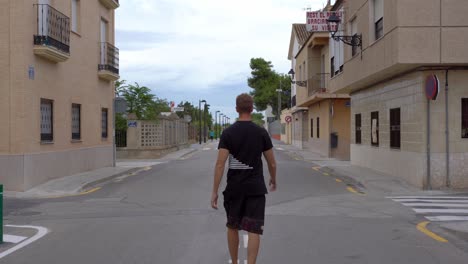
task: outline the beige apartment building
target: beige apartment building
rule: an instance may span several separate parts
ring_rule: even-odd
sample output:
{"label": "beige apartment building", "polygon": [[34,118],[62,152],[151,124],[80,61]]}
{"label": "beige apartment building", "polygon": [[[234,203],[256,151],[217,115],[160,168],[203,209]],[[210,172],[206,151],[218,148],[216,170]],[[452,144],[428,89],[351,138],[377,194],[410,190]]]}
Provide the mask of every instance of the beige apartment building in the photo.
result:
{"label": "beige apartment building", "polygon": [[118,0],[0,0],[0,91],[0,182],[7,190],[24,191],[51,179],[112,165],[113,159],[112,136],[112,120],[114,89],[114,82],[119,76],[118,49],[114,47],[114,11],[119,5]]}
{"label": "beige apartment building", "polygon": [[[466,0],[384,0],[359,0],[347,1],[337,0],[333,9],[344,11],[342,31],[346,35],[362,34],[362,51],[348,46],[343,46],[344,60],[342,69],[330,79],[328,87],[331,93],[349,93],[351,97],[351,163],[370,168],[399,177],[421,188],[468,188],[468,15],[468,5]],[[438,78],[439,86],[438,95],[435,100],[428,100],[438,93],[434,75]]]}
{"label": "beige apartment building", "polygon": [[307,150],[317,153],[326,158],[334,158],[348,161],[350,157],[350,104],[349,95],[345,93],[332,93],[329,88],[330,70],[332,64],[340,72],[340,60],[329,59],[334,56],[333,51],[329,46],[335,44],[333,40],[329,40],[329,32],[307,32],[305,24],[293,24],[288,57],[291,61],[295,74],[292,91],[292,140],[293,144]]}

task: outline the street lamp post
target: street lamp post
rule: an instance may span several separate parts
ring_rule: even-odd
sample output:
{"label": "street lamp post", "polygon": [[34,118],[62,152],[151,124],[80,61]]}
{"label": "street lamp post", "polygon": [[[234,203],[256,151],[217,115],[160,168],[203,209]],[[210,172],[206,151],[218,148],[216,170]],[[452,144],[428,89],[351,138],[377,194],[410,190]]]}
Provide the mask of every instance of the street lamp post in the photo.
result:
{"label": "street lamp post", "polygon": [[218,139],[217,122],[217,114],[221,111],[217,110],[215,113],[215,125],[214,127],[215,131],[214,129],[215,133],[215,139]]}
{"label": "street lamp post", "polygon": [[276,90],[278,93],[278,108],[277,117],[278,121],[280,119],[281,107],[281,95],[282,89],[276,89]]}
{"label": "street lamp post", "polygon": [[204,132],[204,143],[206,143],[207,130],[206,132],[206,130],[208,125],[207,122],[207,110],[210,105],[205,103],[204,108],[204,126],[203,130]]}
{"label": "street lamp post", "polygon": [[202,134],[201,136],[202,130],[202,118],[201,107],[201,103],[205,103],[206,105],[206,100],[199,100],[199,144],[203,143],[202,142]]}
{"label": "street lamp post", "polygon": [[220,136],[222,134],[223,128],[223,118],[224,114],[220,114],[219,118],[220,120],[219,119],[220,127]]}

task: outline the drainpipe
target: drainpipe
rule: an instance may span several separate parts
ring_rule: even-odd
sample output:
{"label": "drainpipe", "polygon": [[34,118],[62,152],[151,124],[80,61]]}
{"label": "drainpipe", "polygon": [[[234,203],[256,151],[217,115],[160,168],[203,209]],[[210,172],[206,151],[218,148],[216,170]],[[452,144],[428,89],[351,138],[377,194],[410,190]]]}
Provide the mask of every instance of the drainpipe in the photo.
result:
{"label": "drainpipe", "polygon": [[448,70],[446,70],[445,74],[446,76],[445,81],[446,79],[445,86],[445,115],[446,122],[445,126],[446,126],[445,130],[446,142],[446,187],[450,187],[451,184],[450,179],[450,169],[449,162],[450,158],[449,147],[449,123],[448,102]]}
{"label": "drainpipe", "polygon": [[430,108],[430,104],[431,100],[429,99],[427,99],[427,145],[427,189],[430,190],[432,189],[431,180],[431,150],[430,137],[431,133],[430,128],[431,130],[431,126],[430,119],[431,121]]}

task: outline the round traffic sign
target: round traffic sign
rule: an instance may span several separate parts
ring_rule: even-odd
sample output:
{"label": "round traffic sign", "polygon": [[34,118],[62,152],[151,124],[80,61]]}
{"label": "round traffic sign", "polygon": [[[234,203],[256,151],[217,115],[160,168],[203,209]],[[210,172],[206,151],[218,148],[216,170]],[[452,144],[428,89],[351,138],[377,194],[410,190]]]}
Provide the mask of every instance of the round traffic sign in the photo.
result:
{"label": "round traffic sign", "polygon": [[286,116],[285,119],[286,122],[289,123],[292,121],[292,117],[290,116]]}
{"label": "round traffic sign", "polygon": [[436,100],[437,96],[439,92],[439,81],[436,75],[431,75],[427,77],[426,82],[425,90],[427,99],[430,100]]}

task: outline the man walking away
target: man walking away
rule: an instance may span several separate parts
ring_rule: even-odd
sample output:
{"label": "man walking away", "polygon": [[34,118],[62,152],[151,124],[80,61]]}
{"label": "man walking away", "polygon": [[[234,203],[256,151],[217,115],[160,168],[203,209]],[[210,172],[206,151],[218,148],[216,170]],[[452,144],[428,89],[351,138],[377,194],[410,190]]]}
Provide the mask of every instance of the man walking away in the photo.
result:
{"label": "man walking away", "polygon": [[276,191],[276,163],[271,140],[266,130],[253,123],[251,117],[253,109],[253,98],[247,94],[241,94],[236,99],[236,110],[239,114],[239,120],[224,131],[220,138],[218,155],[215,168],[211,204],[214,209],[218,209],[218,190],[224,171],[226,161],[229,157],[229,169],[227,175],[227,186],[223,193],[225,210],[227,215],[227,234],[229,251],[233,263],[238,264],[239,230],[244,230],[248,232],[248,264],[255,264],[260,246],[260,237],[263,233],[265,210],[265,195],[267,191],[264,179],[261,155],[267,160],[270,177],[270,191]]}
{"label": "man walking away", "polygon": [[213,130],[210,130],[209,135],[209,136],[211,140],[212,142],[214,138],[214,134],[215,135]]}

